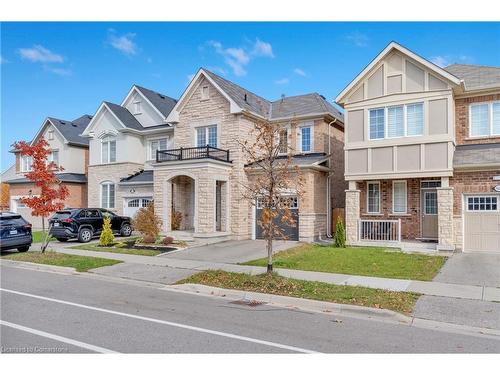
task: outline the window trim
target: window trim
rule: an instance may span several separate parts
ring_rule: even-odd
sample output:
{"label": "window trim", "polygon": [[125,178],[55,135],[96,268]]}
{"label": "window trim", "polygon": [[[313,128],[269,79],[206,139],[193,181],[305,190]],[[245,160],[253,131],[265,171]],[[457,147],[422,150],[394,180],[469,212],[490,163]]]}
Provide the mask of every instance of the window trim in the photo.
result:
{"label": "window trim", "polygon": [[50,140],[54,140],[54,130],[48,130],[47,133],[47,139]]}
{"label": "window trim", "polygon": [[[291,130],[289,125],[287,125],[287,126],[281,129],[279,129],[278,136],[278,155],[286,155],[289,153],[290,145],[290,140]],[[286,132],[287,144],[286,143],[287,150],[286,152],[282,152],[280,151],[281,141],[281,136],[282,132]]]}
{"label": "window trim", "polygon": [[142,108],[141,104],[142,102],[141,100],[137,100],[132,102],[134,111],[133,115],[138,115],[142,114]]}
{"label": "window trim", "polygon": [[[49,163],[47,164],[54,163],[58,169],[60,166],[60,157],[59,159],[60,154],[59,149],[52,149],[48,159],[47,161]],[[54,162],[54,157],[53,159],[54,152],[56,152],[58,156],[57,157],[57,163]]]}
{"label": "window trim", "polygon": [[[489,213],[500,212],[500,197],[499,195],[491,194],[483,194],[479,195],[466,195],[464,205],[465,203],[465,208],[466,212],[475,213]],[[495,210],[470,210],[469,207],[469,199],[471,199],[472,198],[495,198],[496,200],[497,209]]]}
{"label": "window trim", "polygon": [[[303,122],[297,125],[297,129],[296,132],[297,136],[296,143],[296,148],[299,153],[313,153],[314,151],[314,123],[313,121],[309,121],[307,122]],[[302,129],[304,128],[309,128],[310,130],[310,147],[309,151],[303,151],[302,144]]]}
{"label": "window trim", "polygon": [[[477,102],[469,104],[468,117],[468,126],[469,130],[468,134],[469,138],[477,139],[480,138],[485,138],[500,137],[500,133],[494,133],[493,122],[493,105],[496,104],[500,105],[500,100],[490,100],[492,101]],[[472,107],[479,106],[481,105],[488,105],[488,124],[489,134],[485,135],[472,135]]]}
{"label": "window trim", "polygon": [[[115,209],[116,207],[116,185],[114,182],[110,181],[104,181],[100,183],[100,208],[109,209]],[[110,202],[110,190],[108,187],[107,192],[107,198],[108,206],[106,207],[103,206],[103,188],[106,186],[111,186],[111,184],[114,188],[114,195],[113,204],[112,208],[109,204]]]}
{"label": "window trim", "polygon": [[[395,215],[404,215],[408,213],[408,197],[407,180],[393,180],[392,185],[392,213]],[[395,210],[395,189],[394,187],[396,183],[404,183],[404,187],[405,205],[405,210],[400,212],[396,211]]]}
{"label": "window trim", "polygon": [[[107,135],[101,139],[101,164],[109,164],[116,163],[117,157],[117,146],[116,137],[114,136]],[[111,148],[110,146],[111,142],[115,142],[115,154],[114,161],[110,161],[111,159]],[[103,148],[105,143],[109,144],[108,145],[107,154],[107,160],[109,161],[105,162],[103,159]]]}
{"label": "window trim", "polygon": [[[33,171],[33,159],[31,156],[27,155],[22,155],[21,158],[21,172],[23,172],[27,173]],[[26,169],[25,166],[25,160],[29,160],[28,159],[32,160],[26,165]]]}
{"label": "window trim", "polygon": [[[202,125],[194,127],[194,147],[204,147],[208,145],[209,135],[209,128],[216,128],[216,145],[211,147],[215,147],[218,148],[219,146],[219,139],[220,135],[219,126],[218,124],[212,124],[208,125]],[[205,130],[205,145],[198,146],[198,129],[202,128],[206,129]]]}
{"label": "window trim", "polygon": [[[368,122],[367,131],[368,139],[369,141],[388,140],[404,138],[413,137],[420,137],[424,136],[425,130],[425,105],[424,101],[416,101],[418,102],[403,103],[385,106],[383,107],[375,107],[367,109],[367,124]],[[389,129],[388,108],[403,107],[403,118],[404,136],[389,136],[388,127]],[[408,120],[407,116],[408,114],[407,107],[411,105],[422,105],[422,134],[416,135],[408,135]],[[384,137],[380,138],[371,138],[371,133],[370,112],[377,110],[384,110]]]}
{"label": "window trim", "polygon": [[[381,185],[380,181],[367,181],[366,190],[366,210],[367,214],[381,214]],[[378,211],[370,211],[369,200],[369,186],[371,185],[378,185]]]}
{"label": "window trim", "polygon": [[152,143],[156,141],[160,142],[161,140],[165,139],[166,141],[166,149],[164,150],[168,150],[169,148],[169,144],[171,140],[171,137],[169,136],[162,136],[164,137],[152,138],[148,139],[147,156],[147,160],[156,160],[156,150],[153,155],[152,150]]}

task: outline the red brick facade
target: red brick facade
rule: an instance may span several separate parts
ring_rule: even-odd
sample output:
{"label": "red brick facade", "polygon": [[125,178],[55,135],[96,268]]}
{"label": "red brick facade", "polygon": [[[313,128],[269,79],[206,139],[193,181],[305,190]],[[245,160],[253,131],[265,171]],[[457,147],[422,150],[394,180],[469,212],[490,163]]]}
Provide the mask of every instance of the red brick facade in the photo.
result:
{"label": "red brick facade", "polygon": [[492,176],[500,176],[500,168],[499,170],[487,171],[473,171],[461,172],[455,170],[454,175],[450,180],[450,185],[454,190],[454,216],[461,216],[462,210],[462,199],[463,193],[494,193],[493,186],[500,185],[500,181],[494,181]]}
{"label": "red brick facade", "polygon": [[500,142],[500,136],[494,137],[475,138],[471,139],[469,136],[469,105],[472,103],[487,102],[496,100],[500,100],[500,94],[492,94],[492,95],[468,97],[466,98],[459,98],[455,99],[455,127],[456,133],[455,137],[457,145],[466,144],[498,143]]}

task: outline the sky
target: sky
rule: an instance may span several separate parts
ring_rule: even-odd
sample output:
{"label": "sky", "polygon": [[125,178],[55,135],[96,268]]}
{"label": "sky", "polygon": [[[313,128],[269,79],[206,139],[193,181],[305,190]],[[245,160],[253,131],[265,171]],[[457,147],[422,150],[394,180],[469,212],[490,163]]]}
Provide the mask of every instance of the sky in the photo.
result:
{"label": "sky", "polygon": [[371,23],[367,22],[295,23],[207,23],[99,22],[53,23],[0,23],[0,81],[1,171],[13,164],[13,155],[9,153],[10,145],[17,140],[31,140],[47,116],[71,121],[84,114],[94,114],[103,99],[120,104],[134,83],[175,98],[179,97],[199,67],[204,67],[270,100],[278,99],[283,94],[287,96],[318,92],[331,101],[392,39],[441,66],[456,63],[500,66],[500,23]]}

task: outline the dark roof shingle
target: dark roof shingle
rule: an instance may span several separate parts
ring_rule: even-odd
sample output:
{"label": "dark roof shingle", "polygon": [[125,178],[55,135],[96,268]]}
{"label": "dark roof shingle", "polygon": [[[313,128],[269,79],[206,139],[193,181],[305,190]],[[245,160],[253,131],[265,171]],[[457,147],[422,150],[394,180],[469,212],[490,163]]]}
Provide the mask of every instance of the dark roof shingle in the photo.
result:
{"label": "dark roof shingle", "polygon": [[140,170],[140,171],[127,177],[119,179],[121,183],[153,183],[153,170]]}
{"label": "dark roof shingle", "polygon": [[84,130],[93,117],[89,115],[84,115],[72,121],[68,121],[54,118],[50,116],[48,119],[53,125],[64,137],[70,144],[88,146],[89,142],[90,141],[86,138],[79,136]]}
{"label": "dark roof shingle", "polygon": [[177,102],[177,100],[168,96],[162,94],[146,88],[136,85],[134,86],[156,107],[166,118],[172,110]]}
{"label": "dark roof shingle", "polygon": [[466,90],[473,90],[494,87],[500,87],[500,67],[493,67],[476,65],[458,64],[453,64],[443,69],[465,82],[465,86]]}
{"label": "dark roof shingle", "polygon": [[109,102],[104,102],[109,109],[115,114],[125,127],[137,130],[143,130],[145,129],[136,118],[128,109],[119,105]]}
{"label": "dark roof shingle", "polygon": [[285,97],[271,103],[271,119],[284,118],[288,117],[301,116],[311,114],[329,113],[343,122],[343,117],[342,113],[326,100],[324,97],[317,93],[310,93],[312,94],[298,95],[299,96]]}
{"label": "dark roof shingle", "polygon": [[[62,182],[73,183],[83,183],[81,184],[87,183],[87,177],[85,174],[71,173],[57,173],[56,175],[58,179]],[[32,181],[26,178],[27,177],[23,177],[21,178],[13,179],[5,182],[9,184],[19,184],[31,182]]]}

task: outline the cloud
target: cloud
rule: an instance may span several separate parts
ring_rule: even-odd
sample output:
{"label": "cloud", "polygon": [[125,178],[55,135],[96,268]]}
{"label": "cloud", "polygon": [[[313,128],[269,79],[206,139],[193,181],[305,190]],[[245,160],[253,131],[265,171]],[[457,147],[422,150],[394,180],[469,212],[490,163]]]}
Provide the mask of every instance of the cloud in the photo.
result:
{"label": "cloud", "polygon": [[53,73],[57,75],[64,76],[70,76],[72,75],[72,71],[70,69],[62,68],[55,68],[48,66],[44,66],[44,69],[49,72]]}
{"label": "cloud", "polygon": [[359,31],[355,31],[345,36],[345,39],[349,42],[353,44],[358,47],[365,47],[368,45],[369,37],[365,34],[359,32]]}
{"label": "cloud", "polygon": [[431,58],[430,61],[441,68],[446,66],[449,65],[449,62],[447,58],[443,56],[435,56]]}
{"label": "cloud", "polygon": [[305,71],[299,68],[296,68],[292,71],[296,74],[300,76],[306,77],[307,75]]}
{"label": "cloud", "polygon": [[138,46],[134,41],[136,34],[134,33],[128,33],[121,35],[117,35],[115,29],[109,29],[108,42],[111,46],[126,55],[129,56],[137,54],[138,50]]}
{"label": "cloud", "polygon": [[4,58],[0,55],[0,64],[4,64],[9,62],[8,60]]}
{"label": "cloud", "polygon": [[274,58],[274,55],[272,50],[272,46],[270,43],[264,42],[260,40],[257,38],[255,42],[253,47],[252,54],[256,56],[261,56]]}
{"label": "cloud", "polygon": [[288,84],[290,82],[289,78],[285,78],[287,77],[283,78],[282,78],[275,81],[275,83],[281,85]]}
{"label": "cloud", "polygon": [[53,63],[61,63],[65,60],[61,55],[54,53],[41,45],[35,45],[31,48],[22,48],[18,49],[18,53],[19,53],[22,59],[28,60],[32,62]]}
{"label": "cloud", "polygon": [[449,55],[441,55],[435,56],[430,58],[430,61],[436,65],[442,68],[457,62],[462,63],[473,63],[474,59],[470,56],[469,56],[462,54],[457,56]]}
{"label": "cloud", "polygon": [[[250,47],[231,47],[225,48],[220,41],[209,40],[206,44],[211,47],[212,47],[215,52],[224,58],[224,62],[228,65],[236,76],[242,76],[247,74],[246,67],[253,58],[262,57],[274,57],[271,44],[257,39]],[[202,51],[203,51],[203,48],[198,48]]]}
{"label": "cloud", "polygon": [[187,80],[188,82],[192,81],[192,80],[195,76],[195,74],[191,74],[187,75]]}

